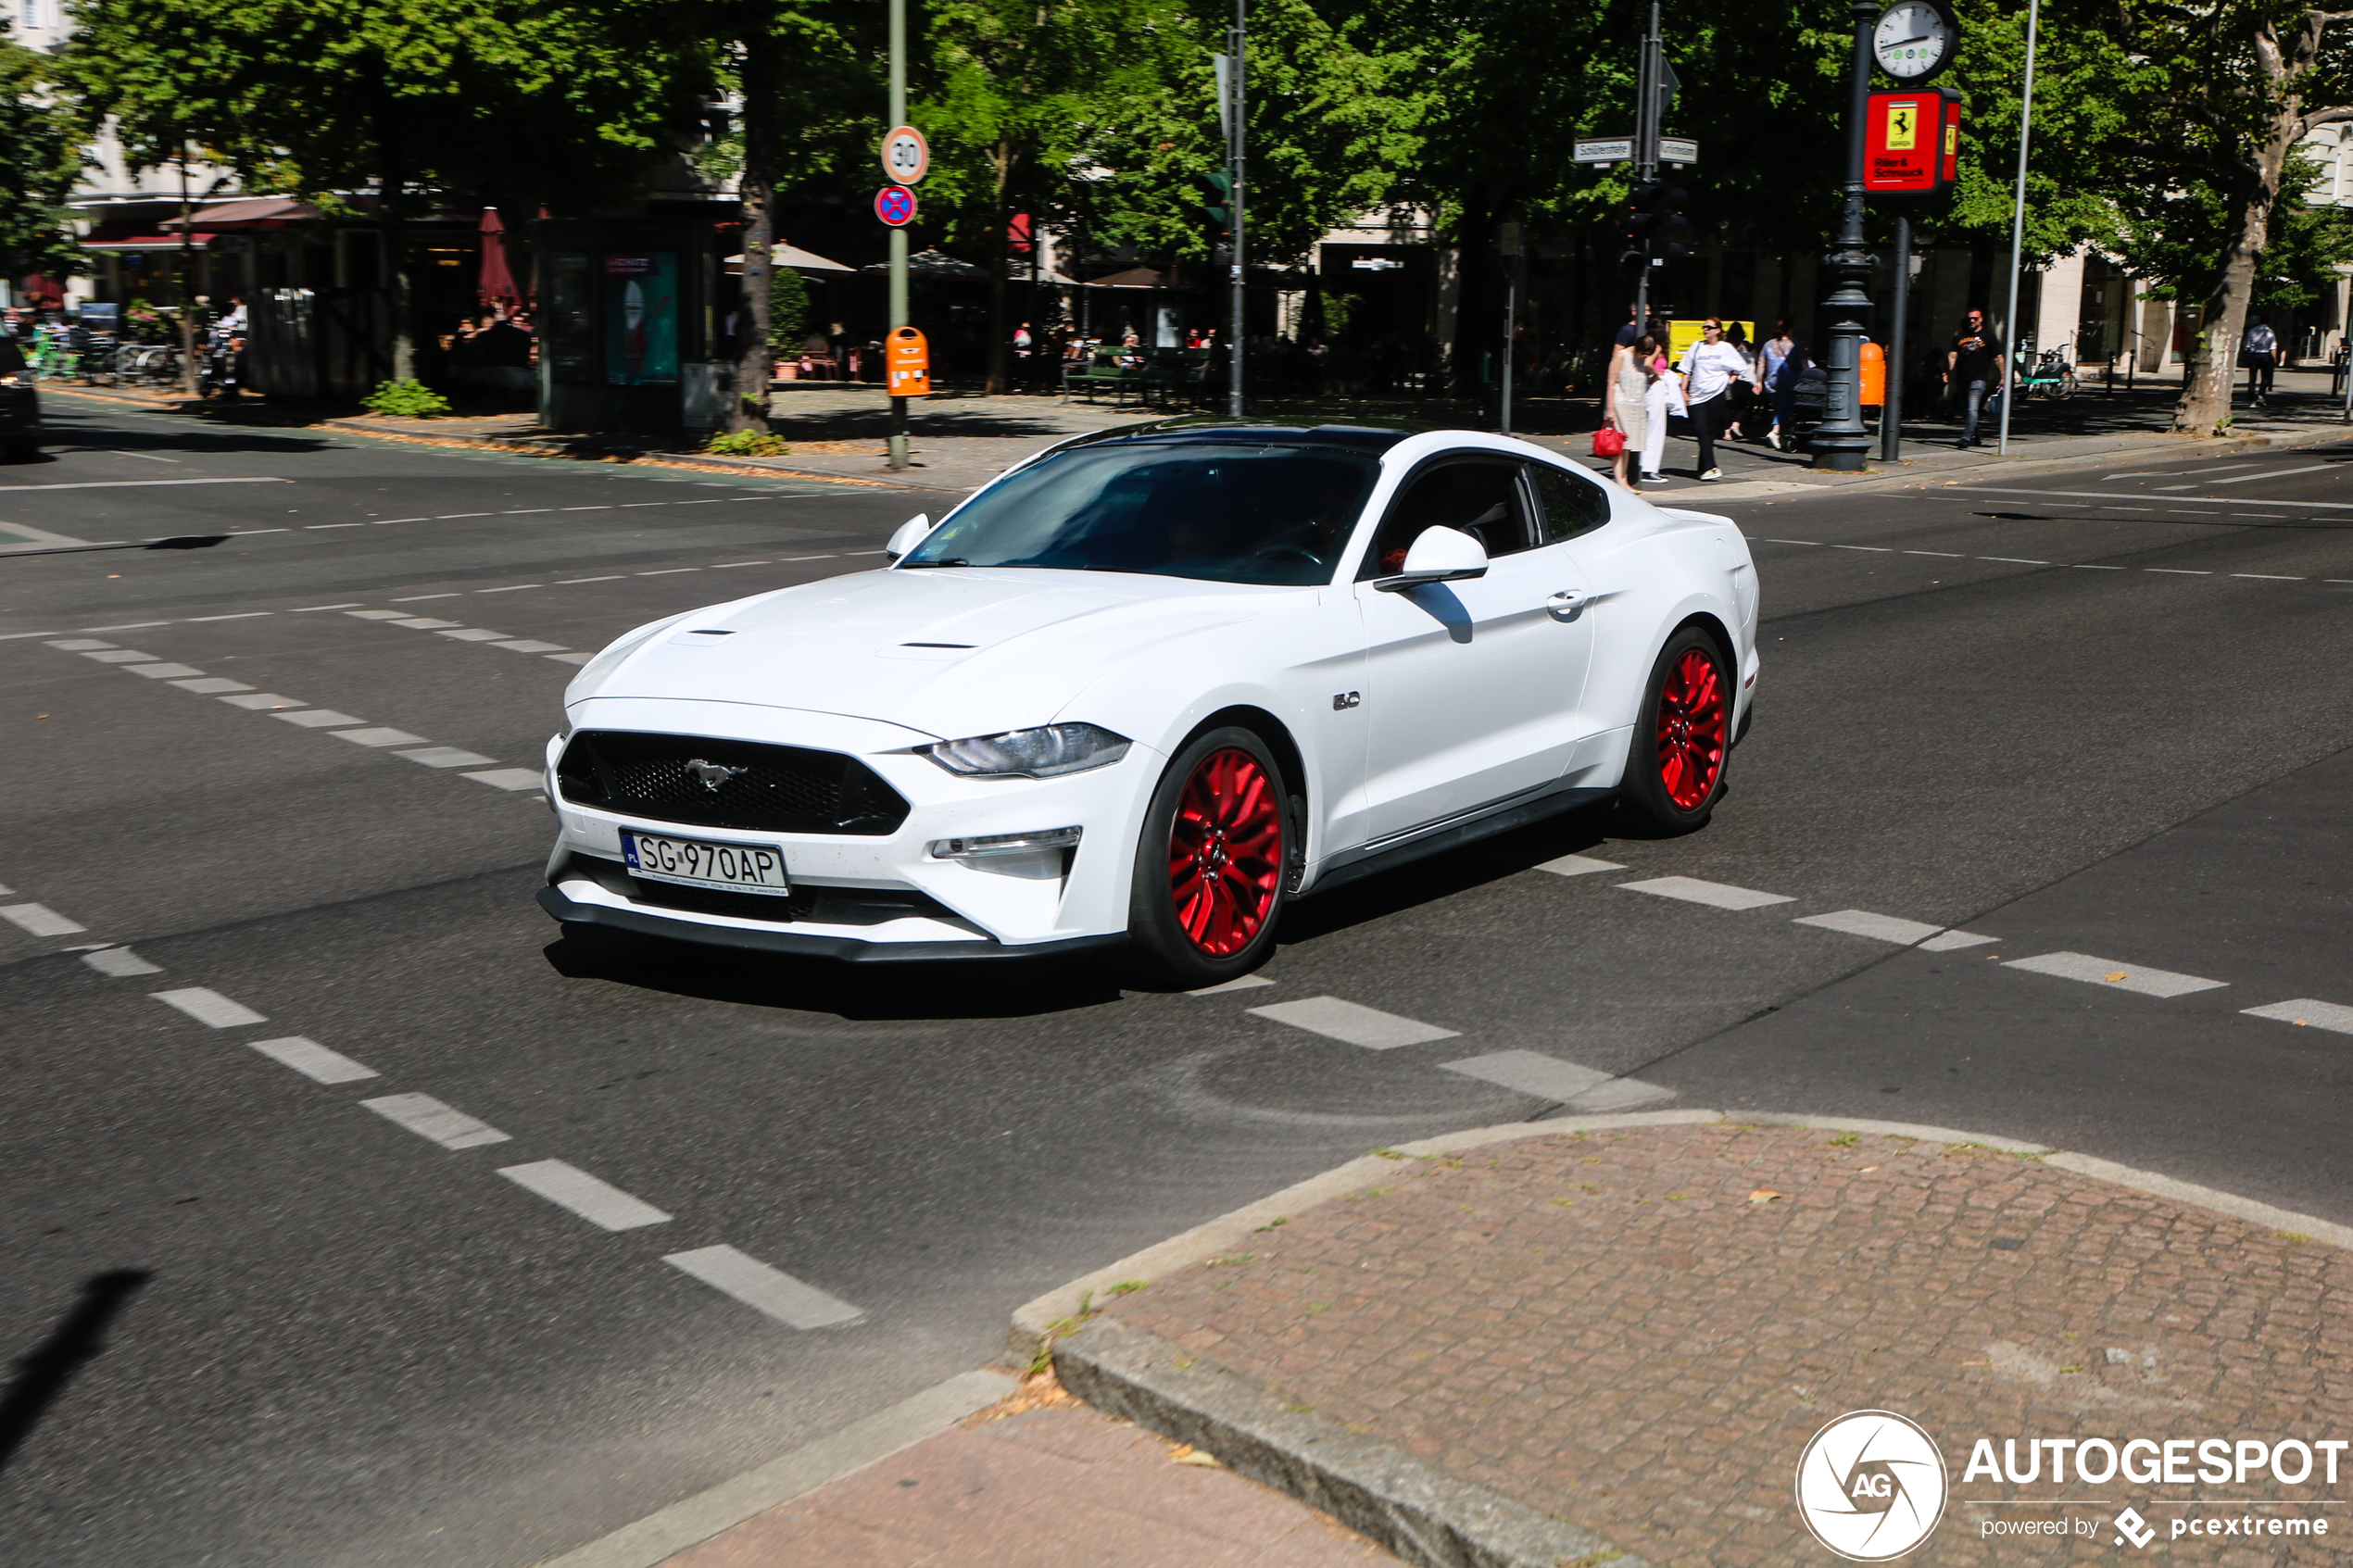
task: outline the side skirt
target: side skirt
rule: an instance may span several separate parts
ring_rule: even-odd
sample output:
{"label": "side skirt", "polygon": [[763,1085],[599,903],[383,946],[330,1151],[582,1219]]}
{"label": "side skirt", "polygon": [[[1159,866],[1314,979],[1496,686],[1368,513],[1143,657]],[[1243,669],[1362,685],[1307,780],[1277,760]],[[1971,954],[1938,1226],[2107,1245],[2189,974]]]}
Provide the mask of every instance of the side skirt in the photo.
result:
{"label": "side skirt", "polygon": [[1615,796],[1617,788],[1579,786],[1560,783],[1483,807],[1458,818],[1429,824],[1385,843],[1378,842],[1345,851],[1322,869],[1300,897],[1312,896],[1426,857],[1503,833]]}

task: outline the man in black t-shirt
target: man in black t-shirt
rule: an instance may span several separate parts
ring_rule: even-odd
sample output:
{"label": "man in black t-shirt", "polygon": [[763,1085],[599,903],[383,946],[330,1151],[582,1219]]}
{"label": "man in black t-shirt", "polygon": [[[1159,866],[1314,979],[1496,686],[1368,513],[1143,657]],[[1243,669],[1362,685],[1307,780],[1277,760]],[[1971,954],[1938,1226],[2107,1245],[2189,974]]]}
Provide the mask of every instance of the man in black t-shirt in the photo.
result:
{"label": "man in black t-shirt", "polygon": [[1966,400],[1964,429],[1958,445],[1964,449],[1979,444],[1977,434],[1979,418],[1989,394],[1998,395],[2003,383],[2001,349],[1997,339],[1988,327],[1982,310],[1970,309],[1962,331],[1954,337],[1948,350],[1947,386],[1964,393]]}

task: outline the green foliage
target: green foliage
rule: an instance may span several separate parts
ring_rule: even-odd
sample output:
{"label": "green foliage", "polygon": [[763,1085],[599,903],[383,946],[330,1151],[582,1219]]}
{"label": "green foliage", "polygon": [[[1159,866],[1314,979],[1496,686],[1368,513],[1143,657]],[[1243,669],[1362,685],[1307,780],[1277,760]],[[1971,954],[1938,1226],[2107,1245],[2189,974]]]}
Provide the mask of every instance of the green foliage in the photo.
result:
{"label": "green foliage", "polygon": [[424,384],[412,379],[384,381],[362,400],[362,406],[371,411],[388,416],[407,418],[429,418],[451,412],[451,406],[446,398]]}
{"label": "green foliage", "polygon": [[[2168,190],[2128,193],[2120,203],[2125,233],[2120,248],[2132,257],[2135,273],[2152,282],[2151,296],[2196,303],[2209,297],[2220,281],[2232,224],[2224,198],[2208,183]],[[2338,207],[2310,206],[2303,196],[2324,171],[2301,157],[2289,162],[2284,197],[2271,210],[2261,264],[2248,302],[2255,314],[2271,314],[2305,309],[2320,302],[2315,282],[2353,258],[2353,214]]]}
{"label": "green foliage", "polygon": [[768,433],[751,430],[739,430],[716,433],[710,437],[703,448],[705,452],[716,455],[742,457],[773,457],[787,455],[791,449],[783,437]]}
{"label": "green foliage", "polygon": [[0,274],[14,279],[36,270],[57,278],[88,271],[85,255],[67,225],[71,214],[63,206],[82,166],[74,121],[53,103],[46,57],[14,42],[0,20]]}
{"label": "green foliage", "polygon": [[810,301],[805,282],[796,269],[780,265],[771,268],[769,345],[781,354],[799,352],[808,320]]}
{"label": "green foliage", "polygon": [[594,6],[548,6],[523,0],[403,0],[398,6],[329,0],[82,0],[61,82],[90,127],[115,116],[130,159],[148,168],[175,158],[191,140],[255,190],[299,193],[334,206],[334,194],[387,183],[398,194],[421,185],[517,191],[556,206],[606,204],[629,184],[686,114],[707,74],[702,43],[686,35],[661,0],[607,0]]}

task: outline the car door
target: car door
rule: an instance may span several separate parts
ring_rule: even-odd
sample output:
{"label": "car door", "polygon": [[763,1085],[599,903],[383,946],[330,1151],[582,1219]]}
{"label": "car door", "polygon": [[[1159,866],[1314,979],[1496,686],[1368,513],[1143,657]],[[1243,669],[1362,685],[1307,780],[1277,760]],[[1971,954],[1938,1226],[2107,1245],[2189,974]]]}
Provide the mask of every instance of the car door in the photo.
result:
{"label": "car door", "polygon": [[[1519,460],[1501,453],[1448,455],[1430,460],[1406,478],[1377,526],[1355,586],[1365,622],[1367,826],[1374,844],[1541,787],[1560,777],[1579,732],[1574,718],[1592,655],[1591,620],[1576,607],[1585,583],[1568,552],[1539,535],[1542,518]],[[1383,593],[1375,581],[1398,571],[1413,539],[1431,525],[1456,528],[1479,539],[1491,558],[1485,576]]]}

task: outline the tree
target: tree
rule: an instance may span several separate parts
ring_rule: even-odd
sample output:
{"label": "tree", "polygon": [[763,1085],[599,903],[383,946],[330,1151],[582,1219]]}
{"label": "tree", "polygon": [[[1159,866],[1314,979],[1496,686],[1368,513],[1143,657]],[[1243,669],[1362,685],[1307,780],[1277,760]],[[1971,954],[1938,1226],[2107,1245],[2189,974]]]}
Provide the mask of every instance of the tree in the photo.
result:
{"label": "tree", "polygon": [[0,268],[9,279],[37,271],[56,278],[84,270],[83,253],[68,227],[65,202],[82,169],[72,119],[55,106],[44,56],[17,44],[0,20]]}
{"label": "tree", "polygon": [[208,157],[234,169],[249,190],[302,195],[331,211],[352,212],[351,193],[371,190],[390,263],[395,380],[412,376],[415,323],[410,320],[407,222],[434,193],[504,190],[530,206],[585,207],[610,202],[687,118],[704,69],[704,44],[683,29],[677,7],[661,0],[607,0],[591,9],[546,6],[524,0],[84,0],[59,71],[89,130],[114,118],[134,167],[159,167],[196,143]]}
{"label": "tree", "polygon": [[[2229,422],[2237,347],[2261,282],[2263,257],[2278,231],[2281,205],[2301,190],[2294,168],[2299,145],[2319,127],[2353,121],[2353,11],[2335,12],[2284,0],[2118,0],[2118,31],[2135,69],[2124,90],[2134,129],[2117,142],[2138,199],[2127,198],[2151,257],[2178,282],[2196,280],[2202,295],[2202,331],[2173,419],[2177,434],[2214,434]],[[2210,273],[2163,256],[2162,229],[2151,232],[2169,206],[2175,233],[2196,232],[2201,213],[2218,220]],[[2211,196],[2171,204],[2171,194],[2201,191]]]}

